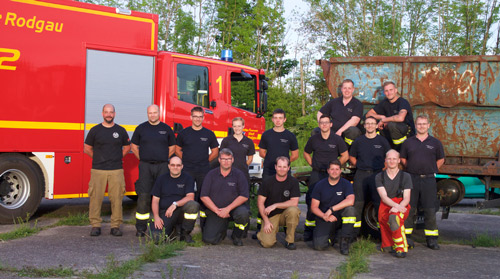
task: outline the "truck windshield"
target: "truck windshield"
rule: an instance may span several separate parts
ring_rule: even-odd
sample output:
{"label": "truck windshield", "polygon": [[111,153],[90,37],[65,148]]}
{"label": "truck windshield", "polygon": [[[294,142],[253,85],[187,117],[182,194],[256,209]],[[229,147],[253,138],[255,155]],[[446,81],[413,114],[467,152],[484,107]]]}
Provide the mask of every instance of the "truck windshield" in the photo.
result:
{"label": "truck windshield", "polygon": [[252,112],[256,111],[256,78],[253,74],[251,79],[246,78],[239,73],[234,73],[234,71],[231,75],[231,100],[232,106],[246,110]]}

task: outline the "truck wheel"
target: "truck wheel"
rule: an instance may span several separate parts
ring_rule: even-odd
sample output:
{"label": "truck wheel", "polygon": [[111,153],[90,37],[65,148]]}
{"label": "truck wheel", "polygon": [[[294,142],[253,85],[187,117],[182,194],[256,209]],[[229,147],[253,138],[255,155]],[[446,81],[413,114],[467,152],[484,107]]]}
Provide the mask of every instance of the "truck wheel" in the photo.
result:
{"label": "truck wheel", "polygon": [[362,218],[362,225],[361,234],[365,236],[370,236],[373,238],[378,239],[380,238],[380,234],[378,226],[378,214],[377,209],[374,205],[373,202],[369,201],[371,202],[366,203],[363,211]]}
{"label": "truck wheel", "polygon": [[26,218],[32,216],[37,209],[41,201],[43,190],[43,175],[37,164],[25,156],[20,154],[4,154],[0,156],[0,223],[4,224],[16,222],[18,218]]}

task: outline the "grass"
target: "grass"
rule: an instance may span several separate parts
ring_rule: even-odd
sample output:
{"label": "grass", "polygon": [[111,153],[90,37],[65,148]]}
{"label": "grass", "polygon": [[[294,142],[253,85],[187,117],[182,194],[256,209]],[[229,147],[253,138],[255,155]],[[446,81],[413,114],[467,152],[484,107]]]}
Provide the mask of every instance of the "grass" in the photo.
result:
{"label": "grass", "polygon": [[60,266],[59,267],[41,268],[28,267],[24,267],[21,269],[17,271],[17,272],[19,276],[28,277],[67,277],[74,276],[76,272],[71,269]]}
{"label": "grass", "polygon": [[350,278],[354,278],[357,274],[369,272],[369,265],[368,256],[376,251],[375,245],[376,244],[369,239],[362,238],[352,244],[350,248],[349,255],[346,262],[342,263],[337,269],[332,271],[329,278]]}
{"label": "grass", "polygon": [[57,223],[53,225],[54,227],[59,226],[85,226],[89,225],[89,220],[88,213],[87,211],[85,212],[78,212],[74,214],[68,213],[68,215],[60,219]]}
{"label": "grass", "polygon": [[34,234],[38,233],[41,229],[42,228],[39,228],[36,221],[35,222],[33,226],[28,222],[29,218],[27,215],[26,219],[18,218],[14,230],[5,233],[1,233],[0,236],[0,240],[6,241],[9,240],[27,237]]}
{"label": "grass", "polygon": [[487,233],[480,233],[473,237],[472,241],[472,246],[475,247],[500,247],[500,236],[496,236],[496,237],[488,235]]}

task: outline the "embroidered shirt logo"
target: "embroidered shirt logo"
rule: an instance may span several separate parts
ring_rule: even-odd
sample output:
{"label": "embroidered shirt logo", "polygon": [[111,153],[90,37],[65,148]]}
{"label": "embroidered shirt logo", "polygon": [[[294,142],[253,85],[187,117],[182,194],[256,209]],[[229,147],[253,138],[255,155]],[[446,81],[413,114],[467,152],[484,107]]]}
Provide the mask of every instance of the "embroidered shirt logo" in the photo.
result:
{"label": "embroidered shirt logo", "polygon": [[204,142],[206,142],[208,139],[209,138],[201,137],[200,140]]}
{"label": "embroidered shirt logo", "polygon": [[341,196],[343,193],[341,190],[340,192],[336,192],[337,196]]}
{"label": "embroidered shirt logo", "polygon": [[228,182],[228,186],[234,187],[235,185],[236,187],[236,183],[234,182]]}
{"label": "embroidered shirt logo", "polygon": [[159,131],[159,134],[164,135],[168,132],[166,131]]}
{"label": "embroidered shirt logo", "polygon": [[180,188],[184,188],[185,184],[177,184],[177,187]]}
{"label": "embroidered shirt logo", "polygon": [[116,132],[114,132],[113,135],[114,138],[118,138],[119,136],[120,135]]}
{"label": "embroidered shirt logo", "polygon": [[289,197],[290,195],[290,194],[289,190],[285,190],[283,193],[284,198],[285,197]]}

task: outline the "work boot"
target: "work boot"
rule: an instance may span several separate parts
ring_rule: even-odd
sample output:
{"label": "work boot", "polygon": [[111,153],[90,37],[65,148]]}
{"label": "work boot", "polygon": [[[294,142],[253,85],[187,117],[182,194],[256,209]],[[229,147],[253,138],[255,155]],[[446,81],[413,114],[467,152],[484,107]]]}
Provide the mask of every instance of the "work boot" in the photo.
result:
{"label": "work boot", "polygon": [[395,256],[395,257],[400,258],[405,258],[406,256],[406,252],[400,251],[396,251]]}
{"label": "work boot", "polygon": [[411,239],[409,235],[406,235],[407,243],[409,249],[413,249],[415,246],[415,244],[413,240]]}
{"label": "work boot", "polygon": [[427,245],[430,249],[435,250],[439,250],[440,248],[439,244],[438,246],[437,238],[431,237],[430,237],[426,239],[427,243]]}
{"label": "work boot", "polygon": [[238,238],[234,236],[234,232],[231,236],[232,240],[233,240],[233,244],[236,246],[243,246],[243,242],[242,242],[241,238]]}
{"label": "work boot", "polygon": [[111,228],[110,233],[111,235],[116,236],[121,236],[123,235],[122,231],[118,228]]}
{"label": "work boot", "polygon": [[183,231],[181,232],[180,241],[185,241],[187,243],[194,243],[194,239],[193,241],[192,238],[190,234],[191,233],[185,232],[187,231]]}
{"label": "work boot", "polygon": [[313,239],[313,235],[312,231],[305,231],[303,235],[303,240],[304,242],[308,241],[312,241]]}
{"label": "work boot", "polygon": [[350,243],[349,238],[346,238],[344,237],[340,239],[340,253],[343,255],[348,255],[349,253],[349,249]]}
{"label": "work boot", "polygon": [[296,250],[296,245],[293,243],[289,243],[287,242],[285,246],[288,250]]}
{"label": "work boot", "polygon": [[399,221],[397,216],[393,214],[392,213],[389,217],[388,223],[389,223],[390,230],[394,232],[394,231],[398,230],[400,226],[398,221]]}
{"label": "work boot", "polygon": [[92,227],[90,234],[90,236],[99,236],[101,233],[101,228],[99,227]]}

